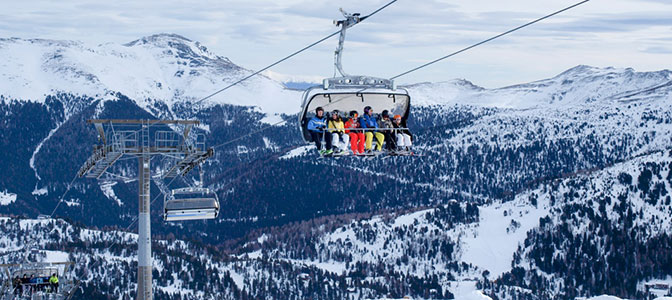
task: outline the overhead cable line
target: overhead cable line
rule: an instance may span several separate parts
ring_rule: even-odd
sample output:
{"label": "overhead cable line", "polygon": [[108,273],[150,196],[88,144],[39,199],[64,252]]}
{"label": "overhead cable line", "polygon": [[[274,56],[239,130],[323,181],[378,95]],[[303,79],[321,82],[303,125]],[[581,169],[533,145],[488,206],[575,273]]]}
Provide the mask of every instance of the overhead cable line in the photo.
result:
{"label": "overhead cable line", "polygon": [[408,74],[438,62],[474,48],[519,30],[534,24],[581,5],[591,0],[585,0],[555,12],[532,21],[520,26],[477,43],[452,53],[429,62],[399,74],[390,78],[392,80]]}
{"label": "overhead cable line", "polygon": [[49,219],[51,219],[54,215],[61,203],[63,202],[64,198],[66,195],[71,189],[75,180],[77,179],[77,175],[75,175],[75,176],[68,185],[65,192],[62,194],[56,206],[53,210],[49,216]]}
{"label": "overhead cable line", "polygon": [[[62,195],[61,195],[57,204],[49,216],[49,219],[52,219],[57,210],[61,204],[64,200],[64,199],[67,194],[71,189],[74,183],[77,178],[77,175],[75,175],[68,185],[66,189]],[[24,246],[24,250],[26,250],[25,258],[26,256],[26,259],[29,253],[28,250],[33,248],[38,242],[37,237],[34,237],[30,243],[27,243],[28,247]],[[52,233],[57,229],[54,222],[54,228],[46,235],[48,235]],[[0,256],[2,256],[21,250],[17,250],[15,251],[11,251],[1,255]]]}
{"label": "overhead cable line", "polygon": [[[205,97],[192,104],[197,105],[204,101],[234,86],[254,76],[259,74],[264,71],[289,59],[303,52],[340,33],[340,30],[335,32],[305,47],[301,49],[296,51],[289,55],[249,75]],[[368,15],[361,18],[358,23],[353,24],[353,26],[366,19],[376,14],[382,10],[386,8],[399,0],[393,0],[388,3],[374,11]]]}
{"label": "overhead cable line", "polygon": [[[569,10],[590,1],[591,0],[585,0],[542,17],[529,22],[525,24],[497,35],[485,40],[467,47],[455,52],[417,67],[390,78],[392,80],[423,68],[471,49],[524,28]],[[221,147],[230,144],[248,137],[262,132],[277,125],[287,122],[290,118],[287,118],[280,121],[255,131],[218,145],[214,146],[213,148]],[[242,79],[237,82],[222,89],[196,102],[197,104],[206,99],[215,95],[220,92],[225,90],[242,81],[251,77],[256,74],[254,74]],[[362,20],[371,16],[395,2],[395,0],[380,8],[369,15],[362,18]],[[327,37],[319,41],[320,42],[340,32],[341,31],[334,33]],[[294,55],[300,53],[295,51],[295,53],[285,58],[286,59]],[[271,67],[282,61],[280,61],[264,69],[266,69]],[[302,51],[314,45],[308,47],[301,50]]]}
{"label": "overhead cable line", "polygon": [[[133,226],[137,223],[138,219],[138,216],[135,216],[132,221],[125,229],[121,231],[117,230],[117,232],[123,233],[124,232],[128,232],[131,228]],[[150,206],[160,197],[163,196],[165,197],[165,193],[164,195],[163,192],[159,192],[152,200],[151,199]],[[121,241],[113,241],[110,245],[105,248],[105,251],[109,251],[113,246],[117,245]],[[179,177],[177,176],[176,176],[172,178],[172,180],[165,186],[169,186]],[[157,180],[161,180],[159,177]]]}

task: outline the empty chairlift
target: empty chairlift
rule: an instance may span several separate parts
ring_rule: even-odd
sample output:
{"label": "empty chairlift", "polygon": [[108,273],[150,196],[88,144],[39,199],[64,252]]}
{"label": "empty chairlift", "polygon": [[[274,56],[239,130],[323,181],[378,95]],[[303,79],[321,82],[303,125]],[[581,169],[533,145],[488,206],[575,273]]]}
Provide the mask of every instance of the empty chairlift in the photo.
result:
{"label": "empty chairlift", "polygon": [[199,188],[190,187],[172,190],[170,194],[165,195],[164,202],[164,221],[170,221],[196,220],[213,219],[218,217],[220,208],[218,198],[215,192],[206,188]]}

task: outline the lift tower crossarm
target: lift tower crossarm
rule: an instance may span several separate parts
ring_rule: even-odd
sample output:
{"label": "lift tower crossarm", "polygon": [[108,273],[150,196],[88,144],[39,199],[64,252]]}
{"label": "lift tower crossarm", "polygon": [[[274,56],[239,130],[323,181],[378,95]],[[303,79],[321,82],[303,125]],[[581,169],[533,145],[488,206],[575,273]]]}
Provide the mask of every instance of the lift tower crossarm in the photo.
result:
{"label": "lift tower crossarm", "polygon": [[201,121],[195,120],[143,120],[121,119],[90,119],[86,121],[89,124],[105,124],[109,123],[116,124],[143,125],[141,124],[158,125],[199,125]]}

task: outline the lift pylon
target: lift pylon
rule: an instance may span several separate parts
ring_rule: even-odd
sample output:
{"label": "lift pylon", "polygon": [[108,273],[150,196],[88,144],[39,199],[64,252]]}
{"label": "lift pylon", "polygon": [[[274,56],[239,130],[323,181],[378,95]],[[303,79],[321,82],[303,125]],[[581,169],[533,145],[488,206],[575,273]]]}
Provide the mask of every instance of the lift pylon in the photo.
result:
{"label": "lift pylon", "polygon": [[[190,135],[193,126],[200,123],[195,120],[142,120],[98,119],[86,121],[95,126],[99,136],[99,144],[94,146],[92,154],[79,171],[78,176],[83,177],[100,179],[115,162],[125,155],[132,155],[138,158],[139,207],[138,226],[138,273],[137,300],[149,300],[153,299],[152,286],[151,230],[150,213],[150,206],[151,158],[157,154],[179,159],[162,177],[174,177],[178,175],[184,175],[201,164],[215,153],[212,148],[205,148],[204,135]],[[157,125],[175,125],[183,129],[180,135],[175,130],[156,130],[152,139],[149,128]],[[128,130],[128,126],[138,127],[134,130]]]}

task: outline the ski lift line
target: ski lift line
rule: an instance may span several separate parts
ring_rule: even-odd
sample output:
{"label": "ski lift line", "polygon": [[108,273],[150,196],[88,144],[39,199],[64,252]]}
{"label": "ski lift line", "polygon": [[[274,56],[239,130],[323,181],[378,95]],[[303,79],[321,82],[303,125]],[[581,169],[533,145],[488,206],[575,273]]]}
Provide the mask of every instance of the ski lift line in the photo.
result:
{"label": "ski lift line", "polygon": [[234,143],[250,136],[255,135],[275,126],[279,125],[288,121],[289,121],[289,118],[287,118],[272,124],[268,125],[267,126],[255,131],[251,132],[247,134],[228,141],[224,143],[216,145],[212,147],[214,149],[228,145]]}
{"label": "ski lift line", "polygon": [[[263,165],[269,162],[277,159],[286,153],[286,151],[290,150],[298,146],[305,145],[302,143],[298,144],[295,144],[284,147],[282,150],[267,156],[267,157],[259,162]],[[234,184],[239,182],[242,178],[250,174],[256,168],[248,168],[248,170],[226,184],[224,186],[214,189],[216,191],[224,191]]]}
{"label": "ski lift line", "polygon": [[[284,118],[282,120],[275,123],[269,125],[258,130],[251,132],[247,134],[221,144],[216,145],[212,147],[214,149],[228,145],[248,137],[262,132],[268,129],[279,125],[289,121],[292,116],[288,116],[290,117]],[[324,108],[328,107],[337,103],[346,99],[344,98],[329,103],[322,106]],[[303,145],[303,143],[295,145],[298,146]],[[367,89],[365,89],[360,90],[363,91]]]}
{"label": "ski lift line", "polygon": [[[132,226],[136,224],[138,220],[138,216],[136,215],[131,223],[122,231],[127,232],[128,232]],[[158,193],[150,203],[150,207],[161,195],[164,195],[162,193]],[[105,251],[109,251],[114,245],[118,244],[118,241],[114,241],[111,245],[106,248]],[[172,180],[165,186],[169,186],[180,176],[176,176],[172,178]]]}
{"label": "ski lift line", "polygon": [[[64,198],[71,189],[74,183],[77,178],[77,174],[75,174],[75,175],[64,192],[61,196],[56,206],[53,210],[49,216],[49,219],[52,219],[55,213],[60,206],[61,203],[64,202]],[[37,239],[33,239],[30,245],[27,249],[30,249],[34,247],[34,245],[38,242]],[[48,235],[52,233],[56,228],[56,226],[54,226],[54,227],[48,234]],[[28,256],[28,252],[26,252],[25,256],[27,257]]]}
{"label": "ski lift line", "polygon": [[[307,50],[336,35],[340,34],[341,30],[339,30],[313,43],[298,50],[287,56],[247,76],[211,94],[204,97],[196,102],[192,103],[192,105],[197,105],[210,98],[236,85],[261,73]],[[399,0],[393,0],[377,9],[368,15],[360,18],[360,22],[376,14],[382,10],[386,8]],[[352,25],[353,26],[359,23],[359,22]]]}
{"label": "ski lift line", "polygon": [[199,100],[191,105],[197,105],[210,98],[238,84],[246,80],[259,74],[264,71],[269,69],[274,66],[285,61],[294,56],[322,42],[340,33],[341,32],[335,32],[303,48],[265,67],[223,88]]}
{"label": "ski lift line", "polygon": [[[474,48],[486,43],[524,28],[586,3],[591,0],[585,0],[583,1],[527,23],[505,32],[475,44],[445,56],[412,69],[390,78],[392,80],[408,74],[443,60]],[[251,74],[205,97],[194,103],[196,105],[244,81],[270,68],[291,58],[340,33],[339,30],[277,61],[270,65]],[[212,148],[218,148],[250,136],[264,131],[271,127],[279,125],[288,121],[288,119],[284,119],[280,121],[256,131],[219,145]],[[75,176],[50,215],[50,219],[56,211],[71,188],[77,176]],[[399,0],[394,0],[390,2],[374,11],[370,14],[360,19],[360,22],[371,16],[376,14]],[[151,203],[158,199],[158,194],[157,196]],[[134,224],[137,219],[136,219],[128,228]]]}
{"label": "ski lift line", "polygon": [[398,1],[399,0],[393,0],[381,7],[374,11],[368,15],[360,18],[360,22],[363,21],[368,18],[376,14],[382,10],[386,8],[392,4]]}
{"label": "ski lift line", "polygon": [[416,71],[443,60],[459,54],[504,36],[539,22],[546,19],[550,18],[561,13],[569,10],[586,3],[591,0],[585,0],[580,2],[537,19],[502,33],[477,43],[452,53],[419,66],[412,69],[399,74],[390,78],[390,81]]}
{"label": "ski lift line", "polygon": [[[536,145],[534,144],[538,143],[551,142],[566,141],[570,141],[582,139],[588,137],[614,137],[613,134],[601,134],[587,133],[589,134],[584,134],[569,136],[563,136],[552,138],[540,138],[532,140],[516,141],[479,141],[475,143],[462,143],[447,141],[441,144],[438,144],[425,149],[433,150],[442,147],[452,145],[457,147],[455,148],[460,148],[469,147],[474,145],[499,147],[506,146],[515,146],[519,147]],[[626,135],[624,136],[619,136],[622,138],[637,138],[632,135]]]}
{"label": "ski lift line", "polygon": [[75,175],[69,184],[66,190],[61,196],[56,206],[49,216],[50,220],[51,219],[59,207],[62,202],[63,202],[64,198],[66,195],[71,189],[73,185],[73,184],[77,178],[77,174],[75,174]]}

